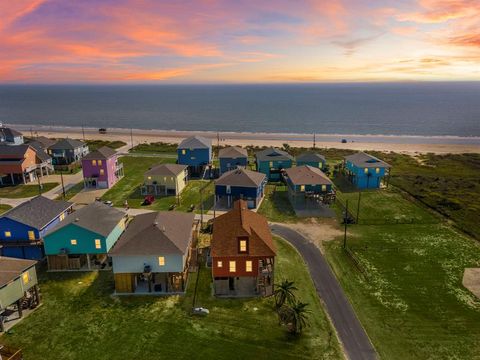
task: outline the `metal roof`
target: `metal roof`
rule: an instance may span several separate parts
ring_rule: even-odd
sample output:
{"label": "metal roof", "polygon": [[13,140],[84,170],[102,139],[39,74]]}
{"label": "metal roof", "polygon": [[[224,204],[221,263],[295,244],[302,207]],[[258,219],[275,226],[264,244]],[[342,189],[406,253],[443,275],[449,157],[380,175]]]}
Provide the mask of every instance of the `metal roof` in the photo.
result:
{"label": "metal roof", "polygon": [[325,162],[326,160],[324,156],[318,153],[312,152],[306,152],[296,156],[296,161],[311,162]]}
{"label": "metal roof", "polygon": [[258,172],[249,170],[242,168],[231,170],[223,174],[220,178],[215,181],[215,185],[223,185],[247,187],[257,187],[261,185],[265,181],[266,175]]}
{"label": "metal roof", "polygon": [[219,154],[219,158],[246,158],[248,157],[248,153],[246,149],[240,147],[234,146],[230,146],[232,147],[228,147],[220,149]]}
{"label": "metal roof", "polygon": [[66,138],[58,141],[54,144],[49,147],[49,149],[54,150],[73,149],[84,146],[87,145],[83,142],[75,139]]}
{"label": "metal roof", "polygon": [[346,156],[345,159],[346,160],[350,162],[354,165],[361,168],[366,168],[364,167],[370,168],[383,167],[388,168],[392,167],[389,164],[375,157],[364,152],[358,152],[358,153],[351,155]]}
{"label": "metal roof", "polygon": [[211,139],[209,139],[199,136],[194,136],[183,140],[178,146],[178,149],[193,149],[210,148],[212,145]]}
{"label": "metal roof", "polygon": [[281,161],[288,160],[293,160],[293,158],[291,155],[284,151],[276,148],[270,148],[260,151],[255,154],[256,159],[260,161],[268,161],[283,160]]}

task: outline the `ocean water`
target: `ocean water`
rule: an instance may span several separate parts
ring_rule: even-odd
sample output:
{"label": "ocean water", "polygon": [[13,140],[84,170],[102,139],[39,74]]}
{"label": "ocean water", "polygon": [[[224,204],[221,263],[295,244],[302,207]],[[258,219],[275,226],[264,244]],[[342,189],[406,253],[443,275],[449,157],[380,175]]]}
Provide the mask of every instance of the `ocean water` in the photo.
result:
{"label": "ocean water", "polygon": [[0,85],[0,121],[10,124],[25,124],[61,126],[107,127],[174,130],[202,130],[215,131],[344,134],[447,136],[480,137],[480,82],[438,82],[434,83],[378,83],[283,85]]}

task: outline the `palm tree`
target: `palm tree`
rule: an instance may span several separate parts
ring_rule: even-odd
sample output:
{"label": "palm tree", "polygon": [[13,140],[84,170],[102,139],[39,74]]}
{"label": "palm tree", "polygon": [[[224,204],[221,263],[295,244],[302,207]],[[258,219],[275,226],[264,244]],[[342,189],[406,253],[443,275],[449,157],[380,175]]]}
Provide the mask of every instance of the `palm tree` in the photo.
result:
{"label": "palm tree", "polygon": [[274,292],[276,307],[278,309],[283,306],[286,302],[292,305],[295,301],[295,296],[294,291],[298,290],[294,285],[294,281],[284,280],[279,284],[275,284],[275,288]]}
{"label": "palm tree", "polygon": [[291,310],[292,308],[292,314],[293,318],[292,321],[293,325],[292,330],[293,333],[297,334],[301,333],[302,329],[307,326],[308,326],[308,319],[307,315],[310,311],[307,309],[308,305],[308,303],[296,302],[296,303],[292,305]]}

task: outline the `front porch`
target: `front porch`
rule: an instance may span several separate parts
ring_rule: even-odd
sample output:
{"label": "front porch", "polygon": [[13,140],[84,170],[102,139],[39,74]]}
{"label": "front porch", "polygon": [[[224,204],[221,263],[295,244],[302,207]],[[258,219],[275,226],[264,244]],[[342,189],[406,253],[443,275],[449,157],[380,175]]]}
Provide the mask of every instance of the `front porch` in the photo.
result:
{"label": "front porch", "polygon": [[142,273],[120,273],[114,274],[115,282],[115,295],[157,295],[180,294],[185,292],[188,271],[181,273],[168,273],[150,272],[149,269],[145,269],[146,271]]}
{"label": "front porch", "polygon": [[169,187],[165,185],[159,184],[151,184],[149,185],[143,185],[141,188],[141,195],[145,195],[164,196],[173,196],[177,195],[177,192],[175,187]]}
{"label": "front porch", "polygon": [[24,296],[12,304],[3,309],[0,309],[0,333],[8,331],[25,317],[31,314],[40,304],[40,295],[38,285],[34,285],[24,293]]}

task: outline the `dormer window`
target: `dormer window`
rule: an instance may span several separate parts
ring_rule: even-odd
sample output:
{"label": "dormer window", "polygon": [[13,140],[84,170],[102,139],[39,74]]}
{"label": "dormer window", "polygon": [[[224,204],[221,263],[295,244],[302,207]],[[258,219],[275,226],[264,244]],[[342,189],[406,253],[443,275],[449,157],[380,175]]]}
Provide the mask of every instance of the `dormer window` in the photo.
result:
{"label": "dormer window", "polygon": [[246,237],[242,237],[238,238],[239,244],[239,248],[238,246],[239,252],[240,253],[248,253],[248,238]]}

